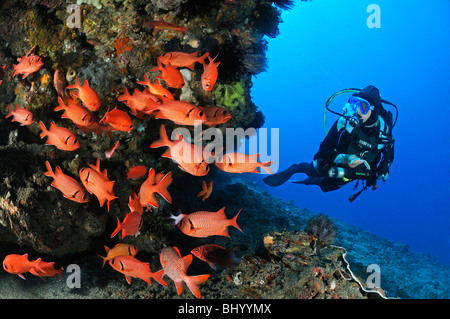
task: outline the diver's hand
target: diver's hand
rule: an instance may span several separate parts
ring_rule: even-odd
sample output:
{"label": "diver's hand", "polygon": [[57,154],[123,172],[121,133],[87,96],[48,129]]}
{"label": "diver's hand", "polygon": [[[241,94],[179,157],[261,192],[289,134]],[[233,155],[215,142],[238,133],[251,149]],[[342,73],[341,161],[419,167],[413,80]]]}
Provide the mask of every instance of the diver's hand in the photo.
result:
{"label": "diver's hand", "polygon": [[334,163],[341,164],[345,164],[349,166],[350,168],[354,168],[362,164],[363,164],[367,167],[366,168],[370,170],[370,165],[364,160],[353,154],[340,154],[335,158]]}

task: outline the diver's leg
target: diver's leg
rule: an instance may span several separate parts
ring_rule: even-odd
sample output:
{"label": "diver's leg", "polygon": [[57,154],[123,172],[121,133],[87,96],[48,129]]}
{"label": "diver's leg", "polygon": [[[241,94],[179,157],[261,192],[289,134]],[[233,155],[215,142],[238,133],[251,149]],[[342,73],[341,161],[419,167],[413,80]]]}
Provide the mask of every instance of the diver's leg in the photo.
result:
{"label": "diver's leg", "polygon": [[293,174],[298,173],[305,173],[309,176],[313,176],[317,174],[312,163],[301,162],[301,163],[292,165],[288,168],[284,170],[266,177],[263,180],[263,182],[270,186],[275,187],[273,186],[278,186],[286,182]]}
{"label": "diver's leg", "polygon": [[323,192],[327,192],[336,190],[340,188],[342,186],[337,179],[331,179],[327,177],[309,177],[304,180],[300,181],[293,181],[292,183],[307,185],[316,185],[320,187]]}

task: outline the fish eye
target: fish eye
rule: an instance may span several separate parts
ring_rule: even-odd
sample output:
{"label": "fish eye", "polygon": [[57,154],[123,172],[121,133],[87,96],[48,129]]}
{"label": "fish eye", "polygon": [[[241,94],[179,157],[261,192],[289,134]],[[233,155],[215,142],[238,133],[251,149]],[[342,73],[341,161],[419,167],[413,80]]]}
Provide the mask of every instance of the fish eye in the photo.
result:
{"label": "fish eye", "polygon": [[199,248],[195,248],[195,252],[198,253],[200,252],[200,249]]}
{"label": "fish eye", "polygon": [[199,116],[201,116],[202,117],[204,113],[203,111],[200,111]]}
{"label": "fish eye", "polygon": [[75,138],[73,143],[76,144],[78,143],[78,140],[76,139]]}
{"label": "fish eye", "polygon": [[82,199],[82,200],[86,200],[86,194],[83,194]]}
{"label": "fish eye", "polygon": [[227,110],[224,110],[223,113],[223,115],[227,115],[228,111],[227,113]]}
{"label": "fish eye", "polygon": [[206,86],[205,87],[208,89],[210,88],[210,84],[208,83],[204,85]]}
{"label": "fish eye", "polygon": [[133,127],[133,125],[130,125],[129,128],[132,129]]}

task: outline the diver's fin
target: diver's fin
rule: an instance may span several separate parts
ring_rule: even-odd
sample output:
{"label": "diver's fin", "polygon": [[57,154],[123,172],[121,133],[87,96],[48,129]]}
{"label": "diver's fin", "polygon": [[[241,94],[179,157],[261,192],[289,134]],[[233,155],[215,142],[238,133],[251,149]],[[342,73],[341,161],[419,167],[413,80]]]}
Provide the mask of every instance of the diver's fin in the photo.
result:
{"label": "diver's fin", "polygon": [[263,178],[263,182],[270,186],[274,187],[277,186],[281,185],[287,181],[294,174],[300,172],[298,169],[300,165],[294,164],[288,168],[284,170],[269,176]]}

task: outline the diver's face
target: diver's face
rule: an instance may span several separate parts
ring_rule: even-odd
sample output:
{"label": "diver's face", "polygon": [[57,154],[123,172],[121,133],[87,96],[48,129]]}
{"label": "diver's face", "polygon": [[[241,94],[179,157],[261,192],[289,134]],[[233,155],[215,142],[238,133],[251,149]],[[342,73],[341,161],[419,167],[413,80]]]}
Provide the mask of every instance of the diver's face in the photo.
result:
{"label": "diver's face", "polygon": [[367,113],[365,114],[362,113],[360,109],[361,108],[357,108],[357,113],[360,118],[363,124],[364,123],[370,118],[370,117],[372,113],[372,110],[369,109]]}

